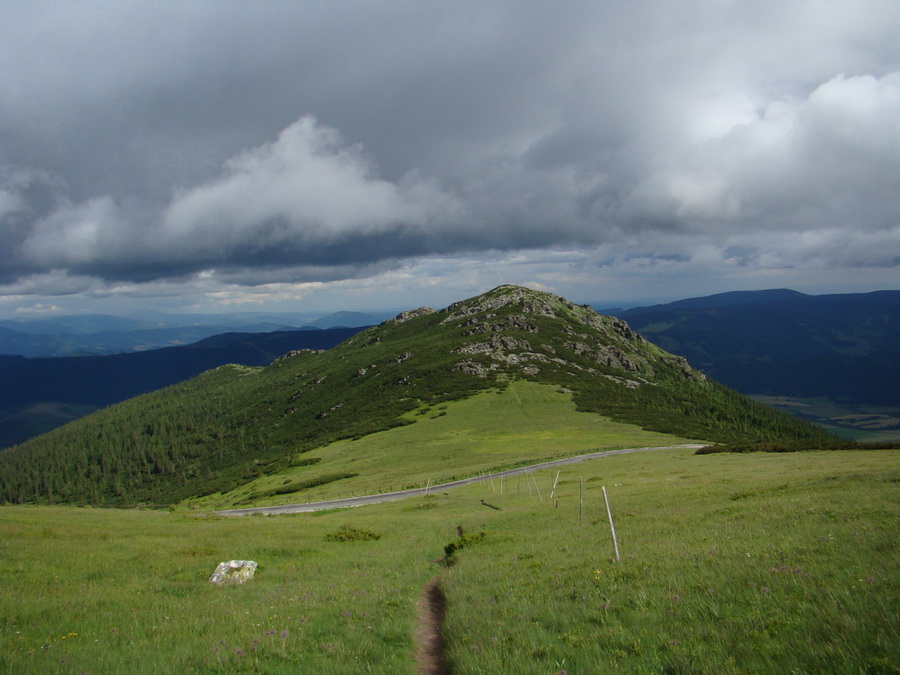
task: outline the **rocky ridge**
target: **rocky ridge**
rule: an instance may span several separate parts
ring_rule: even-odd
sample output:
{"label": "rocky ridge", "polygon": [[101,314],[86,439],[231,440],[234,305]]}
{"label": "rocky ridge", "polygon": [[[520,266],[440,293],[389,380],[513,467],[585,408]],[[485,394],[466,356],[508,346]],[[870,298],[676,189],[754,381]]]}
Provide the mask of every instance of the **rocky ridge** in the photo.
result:
{"label": "rocky ridge", "polygon": [[[685,378],[700,382],[706,381],[702,372],[692,369],[685,359],[665,353],[654,347],[620,319],[598,314],[588,307],[576,305],[559,296],[517,286],[504,285],[473,299],[455,303],[437,313],[442,316],[440,324],[460,328],[460,337],[472,338],[453,351],[460,355],[485,357],[480,361],[465,357],[455,364],[456,369],[482,379],[494,371],[516,369],[526,375],[537,376],[542,366],[568,367],[602,376],[632,388],[651,383],[655,374],[654,361],[661,360],[680,371]],[[546,334],[530,340],[520,334],[539,334]],[[624,371],[625,377],[609,372],[609,370]],[[542,321],[546,324],[543,329],[538,326]]]}

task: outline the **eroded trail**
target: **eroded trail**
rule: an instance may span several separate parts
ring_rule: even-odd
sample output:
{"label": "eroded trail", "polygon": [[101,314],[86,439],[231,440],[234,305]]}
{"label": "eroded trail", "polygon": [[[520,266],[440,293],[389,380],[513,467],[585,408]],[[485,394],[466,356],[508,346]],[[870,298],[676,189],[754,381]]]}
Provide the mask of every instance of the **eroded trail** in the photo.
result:
{"label": "eroded trail", "polygon": [[416,657],[417,673],[424,675],[447,675],[449,671],[446,660],[443,632],[443,625],[446,608],[446,598],[440,586],[439,577],[435,576],[425,586],[420,599],[415,638],[416,644]]}

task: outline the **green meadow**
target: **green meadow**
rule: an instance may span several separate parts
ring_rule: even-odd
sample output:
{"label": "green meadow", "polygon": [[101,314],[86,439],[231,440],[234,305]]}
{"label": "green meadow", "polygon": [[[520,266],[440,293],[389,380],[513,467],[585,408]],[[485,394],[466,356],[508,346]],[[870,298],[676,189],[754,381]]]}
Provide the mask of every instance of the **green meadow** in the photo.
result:
{"label": "green meadow", "polygon": [[[503,482],[493,481],[385,505],[274,517],[223,518],[198,509],[166,511],[14,506],[0,507],[0,673],[399,673],[414,671],[414,631],[420,594],[425,583],[437,575],[448,601],[444,632],[448,660],[453,673],[765,673],[769,672],[900,673],[900,557],[898,553],[900,450],[695,455],[690,450],[663,450],[601,459]],[[256,579],[244,586],[215,587],[205,581],[220,560],[251,558],[261,563]],[[622,556],[616,562],[600,487],[608,490]]]}
{"label": "green meadow", "polygon": [[[229,493],[190,500],[186,503],[195,508],[227,508],[237,505],[260,506],[322,500],[422,487],[494,471],[510,462],[525,463],[585,453],[598,449],[671,445],[687,443],[690,439],[644,430],[634,425],[617,422],[594,413],[578,412],[570,394],[555,387],[522,380],[513,380],[503,390],[490,390],[461,400],[423,407],[404,415],[404,419],[415,423],[368,435],[356,440],[342,440],[298,456],[298,462],[315,462],[294,467],[270,476],[263,476]],[[283,494],[272,494],[277,490],[307,482],[314,483],[322,477],[342,477],[313,487]]]}

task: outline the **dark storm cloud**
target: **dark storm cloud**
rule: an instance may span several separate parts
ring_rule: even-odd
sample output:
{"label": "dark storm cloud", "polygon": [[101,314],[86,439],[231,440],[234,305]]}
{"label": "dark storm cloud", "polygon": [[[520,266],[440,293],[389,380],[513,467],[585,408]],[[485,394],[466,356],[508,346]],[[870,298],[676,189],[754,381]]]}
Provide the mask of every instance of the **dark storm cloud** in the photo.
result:
{"label": "dark storm cloud", "polygon": [[[735,260],[746,267],[820,264],[842,267],[897,264],[900,226],[900,5],[889,0],[720,2],[432,2],[208,2],[152,3],[119,0],[66,3],[14,0],[5,4],[0,30],[0,235],[0,279],[6,293],[28,293],[35,278],[71,289],[70,278],[146,282],[216,270],[248,285],[283,276],[327,280],[372,274],[394,261],[420,256],[573,246],[628,250],[639,260]],[[608,258],[629,269],[630,261],[614,253]]]}

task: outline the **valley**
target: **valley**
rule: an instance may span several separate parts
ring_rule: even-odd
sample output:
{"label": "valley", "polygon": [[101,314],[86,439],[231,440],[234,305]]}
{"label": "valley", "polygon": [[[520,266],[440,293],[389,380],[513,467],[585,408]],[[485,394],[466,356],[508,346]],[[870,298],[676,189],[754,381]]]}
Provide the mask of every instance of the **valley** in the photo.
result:
{"label": "valley", "polygon": [[831,433],[841,437],[863,442],[893,442],[900,443],[900,407],[884,405],[869,405],[844,402],[837,403],[824,398],[796,398],[784,396],[760,396],[749,396],[755,400],[820,425]]}

